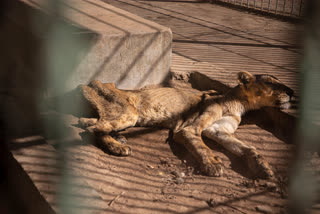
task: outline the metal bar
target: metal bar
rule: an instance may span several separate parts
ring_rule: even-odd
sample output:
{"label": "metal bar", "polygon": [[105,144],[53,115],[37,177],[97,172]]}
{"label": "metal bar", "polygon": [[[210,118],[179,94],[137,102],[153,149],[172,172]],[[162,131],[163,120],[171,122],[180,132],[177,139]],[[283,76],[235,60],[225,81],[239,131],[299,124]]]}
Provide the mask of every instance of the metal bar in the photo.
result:
{"label": "metal bar", "polygon": [[292,15],[293,14],[294,0],[292,0],[291,10],[290,14]]}
{"label": "metal bar", "polygon": [[243,0],[241,0],[241,7],[243,4]]}
{"label": "metal bar", "polygon": [[284,0],[283,11],[283,13],[285,13],[285,9],[286,3],[287,0]]}
{"label": "metal bar", "polygon": [[301,16],[301,12],[302,8],[303,0],[300,1],[299,15],[300,16]]}
{"label": "metal bar", "polygon": [[247,7],[249,7],[249,0],[247,0]]}
{"label": "metal bar", "polygon": [[277,13],[277,12],[279,0],[276,0],[275,13],[276,15]]}
{"label": "metal bar", "polygon": [[268,11],[270,11],[271,0],[269,0],[268,5]]}
{"label": "metal bar", "polygon": [[264,0],[261,0],[261,10],[263,10],[263,6]]}
{"label": "metal bar", "polygon": [[256,0],[254,0],[254,8],[256,8]]}

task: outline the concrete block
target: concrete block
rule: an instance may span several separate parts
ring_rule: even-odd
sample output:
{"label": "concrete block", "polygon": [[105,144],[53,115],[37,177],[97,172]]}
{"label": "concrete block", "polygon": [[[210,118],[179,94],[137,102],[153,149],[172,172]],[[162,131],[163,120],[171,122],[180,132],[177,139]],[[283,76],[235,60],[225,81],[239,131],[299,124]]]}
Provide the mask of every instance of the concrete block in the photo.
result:
{"label": "concrete block", "polygon": [[[89,47],[78,53],[73,53],[80,57],[80,64],[76,66],[75,70],[64,76],[67,78],[60,81],[65,81],[67,89],[72,89],[81,84],[87,84],[90,80],[97,79],[103,82],[114,82],[118,88],[125,89],[132,89],[144,86],[150,84],[159,84],[167,77],[170,68],[172,33],[170,29],[137,16],[97,0],[70,0],[68,1],[62,1],[61,10],[65,19],[75,27],[79,29],[72,33],[74,37],[80,36],[85,37],[89,37]],[[47,5],[47,1],[39,0],[22,0],[30,5],[46,11],[50,11]],[[66,50],[62,47],[60,51],[62,56]]]}

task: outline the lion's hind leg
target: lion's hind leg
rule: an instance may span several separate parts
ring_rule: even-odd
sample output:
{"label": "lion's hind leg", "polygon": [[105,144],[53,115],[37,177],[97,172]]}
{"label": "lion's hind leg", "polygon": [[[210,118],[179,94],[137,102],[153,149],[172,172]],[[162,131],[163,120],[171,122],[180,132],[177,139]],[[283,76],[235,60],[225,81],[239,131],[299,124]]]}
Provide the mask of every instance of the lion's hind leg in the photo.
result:
{"label": "lion's hind leg", "polygon": [[177,142],[185,146],[187,150],[191,153],[198,162],[200,164],[201,170],[201,171],[207,175],[216,177],[218,176],[222,176],[223,172],[223,167],[221,159],[215,155],[214,154],[209,147],[206,146],[201,137],[201,133],[196,133],[194,127],[187,127],[183,129],[176,132],[175,132],[173,137],[175,142]]}
{"label": "lion's hind leg", "polygon": [[113,131],[118,131],[135,125],[138,118],[138,113],[136,108],[133,104],[129,102],[130,95],[123,91],[116,89],[114,84],[110,83],[104,84],[98,81],[93,81],[87,86],[81,86],[82,92],[84,96],[91,105],[91,108],[96,112],[98,116],[97,120],[93,118],[80,118],[79,124],[87,128],[87,130],[97,132],[108,134]]}
{"label": "lion's hind leg", "polygon": [[127,156],[131,154],[131,148],[125,144],[127,144],[127,139],[122,135],[121,135],[117,132],[113,131],[108,134],[101,132],[99,132],[95,131],[95,126],[98,120],[97,118],[80,118],[78,124],[83,128],[84,128],[95,137],[95,142],[98,147],[105,152],[115,155],[120,156]]}
{"label": "lion's hind leg", "polygon": [[136,125],[135,124],[138,119],[138,114],[136,108],[128,100],[129,95],[115,88],[114,84],[103,84],[98,81],[93,81],[87,86],[81,86],[82,92],[84,96],[91,105],[91,107],[97,114],[97,118],[81,118],[78,124],[95,136],[97,145],[105,152],[115,155],[123,156],[130,155],[131,151],[130,147],[124,144],[126,140],[125,138],[114,134],[116,132]]}
{"label": "lion's hind leg", "polygon": [[[131,154],[131,148],[128,146],[122,141],[124,139],[118,141],[111,136],[107,134],[105,135],[97,136],[96,139],[96,143],[99,148],[105,152],[113,155],[122,156],[127,156]],[[119,134],[118,136],[120,136]]]}
{"label": "lion's hind leg", "polygon": [[96,118],[80,118],[78,122],[79,126],[83,127],[81,128],[86,128],[92,126],[93,126],[97,123],[98,119]]}
{"label": "lion's hind leg", "polygon": [[117,132],[111,132],[110,135],[111,137],[120,143],[125,145],[126,143],[127,145],[127,139],[126,137],[122,135]]}

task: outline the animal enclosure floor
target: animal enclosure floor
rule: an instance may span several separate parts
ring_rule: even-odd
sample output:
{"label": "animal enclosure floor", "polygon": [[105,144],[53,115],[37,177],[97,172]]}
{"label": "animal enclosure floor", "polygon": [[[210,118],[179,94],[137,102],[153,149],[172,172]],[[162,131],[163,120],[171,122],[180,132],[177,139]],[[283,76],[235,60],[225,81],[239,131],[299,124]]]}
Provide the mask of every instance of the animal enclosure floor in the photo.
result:
{"label": "animal enclosure floor", "polygon": [[[236,133],[238,138],[257,148],[270,164],[275,173],[274,181],[252,179],[242,161],[232,155],[212,141],[205,141],[222,160],[224,165],[224,177],[208,177],[200,174],[197,165],[184,148],[167,140],[169,136],[169,131],[150,128],[131,128],[121,133],[128,137],[128,143],[132,149],[132,155],[127,157],[115,157],[105,153],[80,137],[81,129],[72,126],[78,119],[69,115],[68,124],[72,129],[74,139],[64,151],[68,159],[68,168],[70,173],[85,180],[79,184],[73,184],[80,188],[78,196],[88,200],[89,196],[98,201],[95,205],[87,206],[78,202],[77,206],[85,213],[117,213],[121,214],[178,213],[188,214],[203,213],[287,213],[288,199],[287,187],[289,166],[293,159],[294,145],[286,143],[278,136],[254,123],[249,122],[240,126]],[[236,85],[236,72],[246,70],[255,74],[266,73],[274,75],[298,92],[298,62],[301,56],[299,33],[301,32],[300,27],[293,24],[250,14],[207,3],[197,3],[197,1],[163,1],[103,0],[107,3],[171,28],[174,37],[173,48],[172,70],[177,72],[198,71],[227,85]],[[41,155],[34,155],[27,150],[19,156],[19,150],[15,151],[17,156],[25,158],[23,168],[33,180],[42,195],[46,198],[52,199],[58,193],[51,185],[59,175],[55,166],[48,165],[48,160],[52,161],[59,148],[51,147],[58,145],[55,140],[46,139],[43,144],[33,144],[28,148],[41,152]],[[319,165],[317,157],[312,165]],[[312,213],[320,213],[316,206]],[[53,199],[50,203],[56,204]]]}
{"label": "animal enclosure floor", "polygon": [[240,140],[246,140],[256,147],[265,157],[275,171],[278,180],[274,183],[262,180],[254,180],[247,177],[246,169],[239,159],[235,158],[213,142],[206,142],[224,162],[225,173],[223,177],[214,178],[200,175],[192,158],[183,147],[166,142],[169,132],[165,130],[161,130],[145,128],[132,128],[122,133],[129,138],[129,144],[134,152],[128,157],[116,157],[107,155],[92,146],[84,145],[70,150],[69,154],[73,155],[79,161],[73,162],[74,166],[79,168],[85,176],[89,185],[95,187],[101,197],[107,204],[116,198],[118,199],[104,212],[117,213],[252,213],[267,209],[273,213],[285,213],[287,204],[285,183],[288,162],[291,158],[290,152],[293,147],[281,142],[269,133],[261,130],[256,125],[247,125],[241,127],[237,134]]}

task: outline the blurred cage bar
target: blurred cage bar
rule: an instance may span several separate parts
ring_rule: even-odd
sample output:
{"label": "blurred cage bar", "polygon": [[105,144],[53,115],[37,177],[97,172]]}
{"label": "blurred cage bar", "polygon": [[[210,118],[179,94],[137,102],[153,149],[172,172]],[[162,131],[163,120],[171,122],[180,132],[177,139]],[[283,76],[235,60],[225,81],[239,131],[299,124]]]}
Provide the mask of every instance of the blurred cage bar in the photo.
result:
{"label": "blurred cage bar", "polygon": [[266,12],[266,13],[278,15],[290,17],[299,18],[304,16],[304,12],[307,1],[308,0],[215,0],[211,2],[218,3],[223,3],[253,10],[257,11]]}

